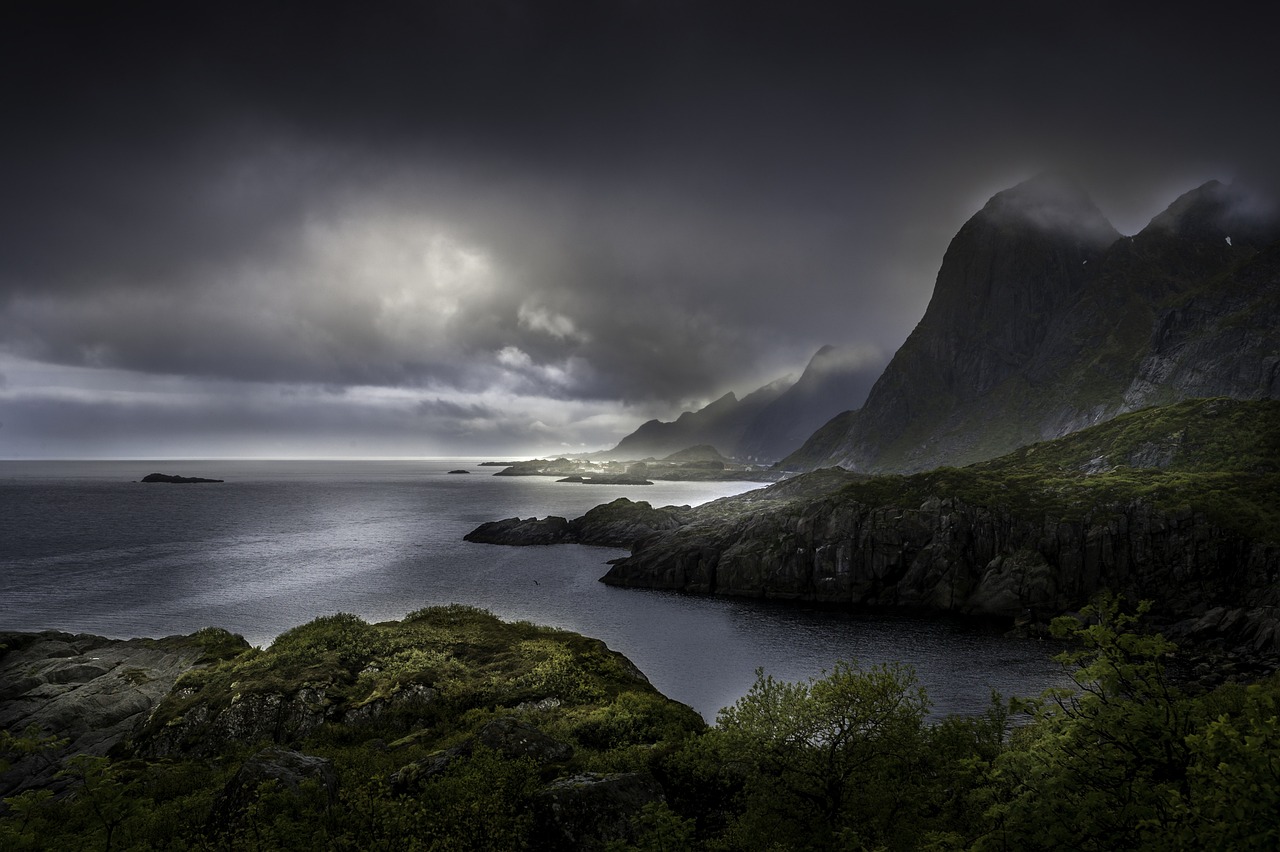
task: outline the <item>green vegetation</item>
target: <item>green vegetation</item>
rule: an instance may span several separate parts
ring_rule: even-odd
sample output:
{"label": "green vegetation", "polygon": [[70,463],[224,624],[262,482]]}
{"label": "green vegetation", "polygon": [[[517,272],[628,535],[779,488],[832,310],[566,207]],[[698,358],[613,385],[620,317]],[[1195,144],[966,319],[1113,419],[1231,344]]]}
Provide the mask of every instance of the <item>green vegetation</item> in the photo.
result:
{"label": "green vegetation", "polygon": [[[371,625],[347,614],[323,618],[285,633],[267,651],[247,650],[190,674],[161,707],[158,729],[183,724],[181,714],[222,701],[243,704],[247,695],[332,686],[332,705],[345,711],[398,695],[407,685],[429,686],[436,698],[421,707],[346,721],[340,714],[283,745],[331,761],[335,783],[320,775],[293,784],[279,775],[232,797],[237,770],[265,741],[228,741],[204,758],[182,751],[144,759],[147,733],[131,752],[73,759],[65,766],[66,793],[36,790],[10,798],[0,824],[0,847],[7,849],[487,849],[566,848],[564,838],[545,833],[546,811],[538,806],[550,780],[588,773],[639,773],[660,783],[663,797],[631,804],[624,835],[585,837],[568,848],[750,850],[1271,849],[1280,839],[1280,680],[1225,685],[1198,696],[1177,689],[1165,668],[1172,644],[1140,629],[1139,616],[1106,598],[1053,627],[1071,645],[1059,658],[1075,685],[1006,705],[997,696],[982,717],[930,719],[928,698],[907,666],[843,663],[805,683],[783,683],[760,672],[754,687],[707,728],[690,711],[659,696],[618,656],[590,638],[504,621],[463,606],[423,610],[400,622]],[[522,742],[541,737],[556,746],[543,755],[486,737],[495,721],[517,718]],[[0,738],[5,754],[30,754],[57,745],[48,736],[32,731]]]}
{"label": "green vegetation", "polygon": [[1265,540],[1280,540],[1280,401],[1192,400],[1135,412],[1066,437],[1025,447],[998,459],[961,468],[944,467],[912,476],[882,476],[846,486],[837,497],[874,505],[917,506],[930,497],[955,498],[974,506],[1001,508],[1018,517],[1075,520],[1090,514],[1117,512],[1135,502],[1146,502],[1158,509],[1202,513],[1223,529]]}
{"label": "green vegetation", "polygon": [[[9,799],[0,826],[0,848],[197,849],[519,849],[531,843],[535,794],[546,782],[564,775],[646,771],[659,744],[674,744],[706,727],[696,712],[657,693],[629,662],[595,639],[521,622],[511,624],[471,607],[449,606],[419,610],[399,622],[369,624],[349,614],[327,616],[285,632],[266,650],[252,649],[223,631],[205,630],[190,637],[205,651],[207,664],[182,676],[137,737],[108,757],[76,757],[61,773],[74,792],[61,798],[33,790]],[[338,778],[336,800],[312,780],[293,788],[273,780],[262,785],[246,810],[223,820],[222,792],[245,761],[271,744],[329,760]],[[1,757],[26,755],[57,744],[35,731],[0,738]],[[516,732],[503,740],[502,720],[518,720]],[[528,755],[518,752],[531,737],[537,739]]]}

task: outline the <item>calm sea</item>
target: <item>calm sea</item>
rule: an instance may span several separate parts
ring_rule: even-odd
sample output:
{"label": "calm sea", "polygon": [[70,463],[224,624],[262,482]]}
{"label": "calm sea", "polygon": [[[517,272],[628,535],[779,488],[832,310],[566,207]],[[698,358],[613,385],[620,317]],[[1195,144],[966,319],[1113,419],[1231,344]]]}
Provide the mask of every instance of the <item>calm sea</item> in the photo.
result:
{"label": "calm sea", "polygon": [[[993,688],[1007,695],[1031,695],[1062,680],[1050,648],[1037,641],[1006,638],[972,623],[904,617],[855,615],[764,603],[612,588],[597,582],[618,550],[580,546],[514,548],[465,543],[461,536],[484,521],[516,516],[577,515],[621,495],[657,505],[699,503],[752,488],[747,483],[660,483],[646,487],[563,484],[541,477],[492,477],[495,469],[460,460],[352,461],[0,462],[0,629],[90,632],[114,637],[161,636],[216,625],[242,634],[253,644],[266,645],[283,630],[324,614],[349,611],[370,620],[394,619],[423,606],[457,602],[483,607],[506,619],[523,619],[595,636],[632,659],[664,694],[693,706],[708,719],[749,690],[757,668],[791,681],[817,675],[840,659],[911,663],[939,713],[982,711]],[[136,481],[151,471],[225,479],[217,485],[145,485]]]}

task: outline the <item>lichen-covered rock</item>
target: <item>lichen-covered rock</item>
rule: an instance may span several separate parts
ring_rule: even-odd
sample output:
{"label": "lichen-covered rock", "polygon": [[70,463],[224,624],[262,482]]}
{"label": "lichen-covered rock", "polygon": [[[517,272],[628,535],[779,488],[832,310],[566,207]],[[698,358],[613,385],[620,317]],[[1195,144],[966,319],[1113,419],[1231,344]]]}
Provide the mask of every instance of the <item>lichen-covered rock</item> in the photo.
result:
{"label": "lichen-covered rock", "polygon": [[50,631],[37,634],[0,633],[0,646],[9,649],[0,656],[0,728],[17,734],[31,727],[67,742],[50,752],[17,760],[0,779],[0,795],[12,795],[32,787],[44,786],[56,775],[65,759],[78,754],[102,756],[137,730],[181,675],[195,666],[204,653],[198,644],[176,637],[166,640],[133,639],[125,641]]}
{"label": "lichen-covered rock", "polygon": [[[301,741],[325,724],[336,723],[355,725],[377,721],[392,711],[424,712],[437,698],[437,691],[420,684],[409,684],[389,695],[351,706],[335,696],[325,686],[312,684],[288,693],[270,691],[233,694],[228,705],[220,707],[205,703],[196,703],[161,726],[148,727],[138,743],[139,752],[150,757],[162,757],[179,754],[216,754],[231,745],[264,742],[287,744]],[[179,689],[172,698],[180,701],[187,697]]]}

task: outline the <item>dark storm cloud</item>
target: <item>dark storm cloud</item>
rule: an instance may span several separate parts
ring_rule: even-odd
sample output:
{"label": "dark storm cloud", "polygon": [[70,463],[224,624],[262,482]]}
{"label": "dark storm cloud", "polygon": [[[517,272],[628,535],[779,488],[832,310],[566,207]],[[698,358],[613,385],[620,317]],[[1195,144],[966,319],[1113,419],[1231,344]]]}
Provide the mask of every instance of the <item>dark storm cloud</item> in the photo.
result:
{"label": "dark storm cloud", "polygon": [[947,240],[992,194],[1046,168],[1071,174],[1119,229],[1130,234],[1181,193],[1210,178],[1272,179],[1280,83],[1266,29],[1225,13],[1127,5],[905,4],[870,15],[856,4],[717,2],[112,3],[39,1],[6,3],[0,22],[5,131],[0,137],[0,349],[39,361],[241,381],[420,388],[565,400],[612,400],[668,407],[753,386],[800,367],[821,344],[871,345],[888,357],[921,315]]}

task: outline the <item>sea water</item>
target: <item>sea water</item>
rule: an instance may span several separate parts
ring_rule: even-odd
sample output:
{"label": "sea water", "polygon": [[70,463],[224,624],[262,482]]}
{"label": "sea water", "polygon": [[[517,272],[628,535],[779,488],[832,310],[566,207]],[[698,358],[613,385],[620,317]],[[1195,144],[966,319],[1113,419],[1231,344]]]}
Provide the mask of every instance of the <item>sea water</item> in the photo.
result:
{"label": "sea water", "polygon": [[[620,550],[582,546],[507,547],[463,542],[463,535],[485,521],[511,517],[578,516],[593,506],[622,496],[659,505],[694,505],[759,486],[750,482],[660,483],[647,487],[559,483],[545,477],[494,477],[495,468],[461,460],[326,461],[0,462],[0,630],[88,632],[114,637],[163,636],[215,625],[243,635],[254,645],[267,646],[278,633],[321,615],[347,611],[371,621],[399,618],[420,607],[452,603],[477,605],[507,620],[520,619],[592,635],[632,659],[662,693],[693,707],[709,720],[748,691],[759,669],[786,681],[818,676],[839,660],[909,663],[927,690],[936,714],[982,712],[993,689],[1005,695],[1033,695],[1063,679],[1050,647],[1040,641],[1005,637],[983,625],[951,619],[840,612],[794,605],[613,588],[598,582]],[[137,481],[151,471],[223,479],[221,484],[143,484]]]}

